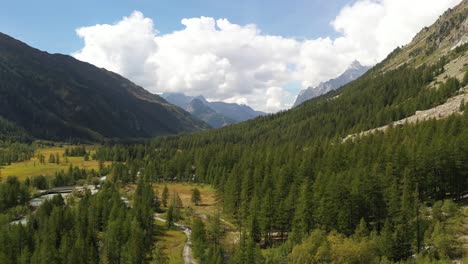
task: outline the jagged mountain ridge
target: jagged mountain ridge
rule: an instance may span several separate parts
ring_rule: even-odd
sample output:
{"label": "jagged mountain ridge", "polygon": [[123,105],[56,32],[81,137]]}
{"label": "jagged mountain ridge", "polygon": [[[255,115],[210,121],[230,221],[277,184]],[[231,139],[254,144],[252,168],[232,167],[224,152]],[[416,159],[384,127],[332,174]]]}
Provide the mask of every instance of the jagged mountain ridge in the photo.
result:
{"label": "jagged mountain ridge", "polygon": [[294,102],[293,107],[295,107],[310,99],[317,97],[330,91],[335,90],[348,83],[358,78],[364,74],[370,67],[362,66],[358,61],[354,61],[341,75],[336,78],[329,80],[330,81],[320,83],[317,87],[310,87],[301,91]]}
{"label": "jagged mountain ridge", "polygon": [[206,100],[203,96],[187,96],[182,93],[163,93],[162,97],[168,101],[184,109],[198,118],[206,122],[215,128],[217,128],[236,123],[245,121],[266,114],[262,112],[253,110],[253,109],[246,105],[241,105],[233,103],[227,103],[218,101],[210,102]]}
{"label": "jagged mountain ridge", "polygon": [[[431,93],[436,96],[433,91],[429,89],[427,81],[443,83],[447,80],[436,80],[438,73],[427,71],[428,80],[421,80],[425,67],[429,70],[441,63],[441,58],[445,57],[453,61],[462,58],[464,53],[468,52],[467,43],[460,46],[460,42],[468,33],[467,21],[468,13],[468,0],[464,0],[461,4],[454,8],[445,12],[433,25],[424,29],[415,37],[413,41],[402,47],[397,48],[382,61],[369,70],[362,76],[338,89],[316,98],[307,101],[299,106],[286,111],[262,117],[218,130],[196,134],[192,136],[201,142],[211,142],[216,145],[218,140],[235,144],[258,142],[278,145],[285,142],[298,141],[304,144],[318,137],[331,136],[346,137],[347,135],[379,127],[411,116],[417,111],[423,111],[438,105],[429,105],[425,94]],[[423,42],[431,44],[433,39],[437,39],[438,44],[435,49],[423,50],[417,55],[410,56],[411,52]],[[413,79],[419,79],[420,83],[413,85]],[[447,27],[445,21],[452,21]],[[444,97],[440,103],[449,98]],[[222,137],[226,134],[233,137]],[[468,62],[460,62],[462,66]],[[329,129],[324,132],[323,127]]]}
{"label": "jagged mountain ridge", "polygon": [[176,106],[170,104],[160,96],[152,94],[117,74],[77,60],[69,56],[58,54],[51,54],[33,48],[7,35],[0,33],[0,116],[21,128],[35,138],[53,140],[67,140],[72,139],[92,141],[97,141],[114,138],[118,139],[141,138],[195,131],[209,127]]}
{"label": "jagged mountain ridge", "polygon": [[211,126],[215,128],[221,127],[232,124],[237,122],[224,116],[218,113],[207,105],[202,100],[198,98],[194,98],[188,105],[186,109],[189,113],[206,122]]}

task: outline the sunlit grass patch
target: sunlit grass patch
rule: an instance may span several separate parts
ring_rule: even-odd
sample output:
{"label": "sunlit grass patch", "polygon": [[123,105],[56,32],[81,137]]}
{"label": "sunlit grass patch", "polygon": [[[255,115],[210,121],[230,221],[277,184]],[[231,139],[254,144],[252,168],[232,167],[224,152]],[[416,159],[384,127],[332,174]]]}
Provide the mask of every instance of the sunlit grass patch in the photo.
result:
{"label": "sunlit grass patch", "polygon": [[[181,199],[184,207],[191,207],[197,212],[209,215],[213,215],[218,209],[218,202],[217,195],[215,190],[212,186],[208,185],[195,184],[185,183],[166,183],[169,191],[169,201],[174,193],[177,193]],[[196,205],[191,202],[192,191],[194,188],[198,188],[201,194],[201,198],[202,200],[200,204]],[[154,189],[158,191],[159,195],[161,195],[163,191],[165,184],[155,184]]]}
{"label": "sunlit grass patch", "polygon": [[[64,157],[66,147],[72,147],[70,146],[65,147],[50,147],[37,149],[33,158],[27,161],[13,163],[10,165],[4,166],[0,168],[0,176],[4,179],[9,176],[17,176],[20,180],[39,175],[52,176],[57,172],[68,169],[70,165],[88,170],[99,170],[99,162],[95,160],[89,160],[85,161],[84,157]],[[50,155],[58,155],[59,159],[59,163],[49,163],[49,159]],[[87,151],[93,153],[96,146],[86,146]],[[40,163],[38,156],[40,155],[44,155],[45,159],[45,163]]]}
{"label": "sunlit grass patch", "polygon": [[183,255],[183,249],[186,242],[186,236],[181,230],[173,229],[167,229],[166,223],[156,220],[156,239],[157,243],[161,243],[163,246],[163,253],[167,255],[169,259],[169,264],[184,264]]}

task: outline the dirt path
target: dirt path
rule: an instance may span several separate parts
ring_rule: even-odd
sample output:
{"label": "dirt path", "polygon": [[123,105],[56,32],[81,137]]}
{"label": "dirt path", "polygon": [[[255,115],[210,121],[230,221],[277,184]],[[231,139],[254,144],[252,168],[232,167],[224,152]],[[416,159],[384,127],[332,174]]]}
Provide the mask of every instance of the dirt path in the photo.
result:
{"label": "dirt path", "polygon": [[[191,230],[188,226],[176,223],[174,223],[174,226],[178,227],[183,231],[187,238],[187,240],[184,246],[183,253],[184,264],[196,264],[198,263],[194,260],[191,245]],[[165,223],[167,222],[165,219],[161,218],[161,214],[154,214],[154,219]]]}

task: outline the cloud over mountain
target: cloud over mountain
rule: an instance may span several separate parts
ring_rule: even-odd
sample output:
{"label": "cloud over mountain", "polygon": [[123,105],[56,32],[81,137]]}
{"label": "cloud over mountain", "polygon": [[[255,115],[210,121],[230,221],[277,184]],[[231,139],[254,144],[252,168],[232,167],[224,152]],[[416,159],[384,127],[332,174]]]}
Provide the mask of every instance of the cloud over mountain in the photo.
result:
{"label": "cloud over mountain", "polygon": [[335,39],[329,37],[306,40],[300,40],[263,34],[255,24],[241,25],[234,24],[225,19],[216,19],[209,17],[182,19],[183,29],[166,34],[159,34],[151,19],[136,11],[114,24],[105,24],[79,28],[76,33],[84,40],[84,47],[72,55],[79,59],[116,72],[125,76],[155,93],[170,92],[182,92],[188,95],[204,94],[208,99],[248,104],[255,109],[272,112],[290,107],[296,96],[284,88],[291,83],[300,82],[304,88],[335,77],[342,73],[352,61],[357,60],[366,65],[372,65],[382,59],[397,46],[407,44],[419,29],[434,22],[444,10],[457,4],[461,0],[385,0],[379,1],[361,0],[343,8],[331,24],[341,36]]}

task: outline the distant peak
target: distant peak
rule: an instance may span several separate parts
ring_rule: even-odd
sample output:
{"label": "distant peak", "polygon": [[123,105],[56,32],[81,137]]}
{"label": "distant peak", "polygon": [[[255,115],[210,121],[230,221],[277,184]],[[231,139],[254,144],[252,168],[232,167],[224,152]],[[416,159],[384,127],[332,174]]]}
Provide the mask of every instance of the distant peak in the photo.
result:
{"label": "distant peak", "polygon": [[176,92],[164,92],[160,95],[164,98],[165,98],[169,96],[185,96],[185,94]]}
{"label": "distant peak", "polygon": [[307,89],[301,90],[294,103],[293,106],[294,107],[306,101],[319,96],[328,92],[332,90],[335,90],[352,81],[358,78],[364,74],[370,67],[364,66],[358,61],[354,60],[343,73],[339,76],[333,79],[321,83],[315,87],[308,87]]}
{"label": "distant peak", "polygon": [[199,98],[195,98],[191,100],[189,104],[191,106],[200,106],[205,105],[201,99]]}
{"label": "distant peak", "polygon": [[194,99],[197,99],[204,103],[208,103],[207,102],[206,98],[202,95],[197,95],[199,96],[194,97]]}
{"label": "distant peak", "polygon": [[352,70],[359,69],[364,67],[358,60],[354,60],[348,67],[348,70]]}

